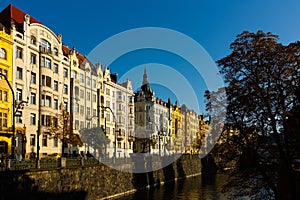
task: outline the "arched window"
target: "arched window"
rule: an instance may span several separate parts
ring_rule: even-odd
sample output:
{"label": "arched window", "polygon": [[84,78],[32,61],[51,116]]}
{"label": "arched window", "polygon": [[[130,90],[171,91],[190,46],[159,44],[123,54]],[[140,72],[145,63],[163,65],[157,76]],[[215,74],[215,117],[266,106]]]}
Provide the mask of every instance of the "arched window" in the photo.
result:
{"label": "arched window", "polygon": [[51,52],[51,46],[50,42],[44,39],[41,39],[40,42],[41,48],[42,46],[42,51],[47,52]]}
{"label": "arched window", "polygon": [[3,48],[1,48],[0,51],[0,58],[6,59],[7,54],[6,56],[6,50]]}
{"label": "arched window", "polygon": [[58,56],[58,49],[55,47],[53,50],[55,56]]}
{"label": "arched window", "polygon": [[35,36],[31,36],[30,43],[34,45],[36,45],[36,40]]}

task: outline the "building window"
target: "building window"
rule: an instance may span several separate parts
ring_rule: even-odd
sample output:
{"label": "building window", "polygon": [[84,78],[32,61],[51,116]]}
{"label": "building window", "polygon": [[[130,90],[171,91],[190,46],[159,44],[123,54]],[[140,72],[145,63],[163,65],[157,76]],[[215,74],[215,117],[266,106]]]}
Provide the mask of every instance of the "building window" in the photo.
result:
{"label": "building window", "polygon": [[90,100],[90,94],[92,93],[88,92],[87,93],[87,97],[86,97],[89,102]]}
{"label": "building window", "polygon": [[77,102],[75,105],[75,112],[79,113],[79,104]]}
{"label": "building window", "polygon": [[75,120],[75,129],[78,130],[79,128],[79,120]]}
{"label": "building window", "polygon": [[7,57],[6,58],[7,54],[6,56],[6,50],[3,48],[1,48],[0,51],[0,58],[6,59]]}
{"label": "building window", "polygon": [[92,100],[94,101],[92,102],[96,102],[97,101],[97,97],[96,94],[93,94]]}
{"label": "building window", "polygon": [[16,92],[17,93],[16,98],[16,100],[21,101],[22,101],[22,89],[20,89],[18,88]]}
{"label": "building window", "polygon": [[54,103],[53,107],[54,105],[54,109],[58,110],[58,106],[59,108],[58,103],[58,99],[54,99],[53,105]]}
{"label": "building window", "polygon": [[36,64],[36,54],[32,53],[31,52],[30,59],[30,63],[32,64]]}
{"label": "building window", "polygon": [[64,109],[67,110],[68,108],[68,102],[64,102]]}
{"label": "building window", "polygon": [[36,73],[32,72],[31,73],[31,83],[36,84]]}
{"label": "building window", "polygon": [[22,111],[18,111],[17,115],[15,119],[16,119],[16,123],[22,123]]}
{"label": "building window", "polygon": [[33,36],[31,36],[30,43],[34,45],[36,45],[36,38]]}
{"label": "building window", "polygon": [[57,91],[58,91],[58,81],[54,81],[54,90]]}
{"label": "building window", "polygon": [[41,49],[41,51],[49,53],[51,52],[51,46],[50,42],[49,42],[46,40],[42,38],[40,41]]}
{"label": "building window", "polygon": [[80,121],[80,129],[84,129],[84,122],[82,121]]}
{"label": "building window", "polygon": [[80,90],[80,98],[84,98],[84,90]]}
{"label": "building window", "polygon": [[66,77],[68,77],[68,69],[66,68],[64,68],[63,72],[63,76]]}
{"label": "building window", "polygon": [[23,53],[23,49],[19,47],[17,47],[16,54],[17,58],[18,58],[22,59],[23,55],[22,57]]}
{"label": "building window", "polygon": [[42,115],[41,124],[44,126],[51,126],[51,116],[47,115]]}
{"label": "building window", "polygon": [[58,56],[58,49],[55,47],[53,50],[55,56]]}
{"label": "building window", "polygon": [[[5,77],[9,78],[7,76],[7,70],[3,70],[3,72],[1,68],[0,69],[0,73],[2,73]],[[0,80],[4,77],[0,76]]]}
{"label": "building window", "polygon": [[83,115],[84,113],[84,106],[82,104],[80,107],[80,114]]}
{"label": "building window", "polygon": [[47,147],[47,136],[48,135],[44,134],[42,140],[42,146]]}
{"label": "building window", "polygon": [[58,139],[59,138],[55,137],[53,139],[53,147],[58,147]]}
{"label": "building window", "polygon": [[90,116],[90,107],[87,107],[86,110],[86,115]]}
{"label": "building window", "polygon": [[51,87],[51,77],[43,75],[42,74],[42,78],[41,82],[42,80],[42,85],[44,86]]}
{"label": "building window", "polygon": [[46,96],[45,106],[50,107],[51,107],[51,96]]}
{"label": "building window", "polygon": [[81,72],[80,77],[80,83],[84,83],[84,76]]}
{"label": "building window", "polygon": [[45,67],[49,69],[51,69],[51,60],[48,58],[46,58],[46,60]]}
{"label": "building window", "polygon": [[54,73],[58,73],[58,64],[56,63],[53,64],[53,69]]}
{"label": "building window", "polygon": [[51,107],[51,96],[44,95],[42,96],[41,105],[44,106]]}
{"label": "building window", "polygon": [[94,78],[92,81],[92,87],[95,88],[96,88],[96,80]]}
{"label": "building window", "polygon": [[134,97],[130,97],[129,99],[129,103],[134,103]]}
{"label": "building window", "polygon": [[0,90],[0,102],[2,99],[2,90]]}
{"label": "building window", "polygon": [[32,125],[36,125],[36,114],[32,113],[30,115],[30,124]]}
{"label": "building window", "polygon": [[7,99],[8,94],[7,91],[3,91],[3,101],[7,102],[8,100],[7,101],[8,97]]}
{"label": "building window", "polygon": [[36,94],[35,93],[31,93],[31,104],[36,104]]}
{"label": "building window", "polygon": [[45,57],[41,57],[41,61],[40,66],[44,67],[45,65]]}
{"label": "building window", "polygon": [[110,89],[107,88],[106,91],[106,95],[110,95]]}
{"label": "building window", "polygon": [[72,78],[78,79],[77,78],[77,73],[78,72],[74,71],[72,73]]}
{"label": "building window", "polygon": [[17,76],[16,74],[17,79],[22,79],[22,68],[18,67],[17,68]]}
{"label": "building window", "polygon": [[97,110],[95,109],[93,109],[93,116],[97,116]]}
{"label": "building window", "polygon": [[89,87],[90,85],[90,78],[88,77],[86,77],[86,83]]}
{"label": "building window", "polygon": [[30,134],[30,146],[35,146],[35,134]]}
{"label": "building window", "polygon": [[7,113],[1,113],[0,111],[0,126],[3,127],[7,127]]}
{"label": "building window", "polygon": [[65,83],[64,86],[64,94],[68,94],[68,87]]}
{"label": "building window", "polygon": [[51,77],[47,76],[46,77],[46,86],[51,87],[51,81],[52,83]]}

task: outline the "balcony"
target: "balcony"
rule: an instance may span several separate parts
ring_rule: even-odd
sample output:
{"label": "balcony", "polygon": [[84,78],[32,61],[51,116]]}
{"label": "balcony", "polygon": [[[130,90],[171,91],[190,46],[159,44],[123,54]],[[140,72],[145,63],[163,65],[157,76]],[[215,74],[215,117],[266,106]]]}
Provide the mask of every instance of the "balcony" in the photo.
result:
{"label": "balcony", "polygon": [[41,46],[40,48],[40,52],[44,54],[52,55],[52,53],[51,49],[44,47]]}

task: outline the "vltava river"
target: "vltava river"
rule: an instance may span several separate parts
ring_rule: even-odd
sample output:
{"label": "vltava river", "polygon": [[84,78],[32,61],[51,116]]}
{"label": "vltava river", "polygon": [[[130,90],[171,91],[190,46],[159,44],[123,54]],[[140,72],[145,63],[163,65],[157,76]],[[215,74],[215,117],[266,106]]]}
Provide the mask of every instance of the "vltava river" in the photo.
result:
{"label": "vltava river", "polygon": [[171,200],[220,200],[227,199],[228,194],[222,192],[222,187],[227,179],[227,175],[218,174],[213,178],[204,178],[200,176],[193,177],[178,181],[177,182],[167,183],[159,187],[154,188],[146,190],[142,190],[130,195],[119,198],[117,199],[124,200],[129,200],[133,199],[142,200],[164,200],[162,199]]}

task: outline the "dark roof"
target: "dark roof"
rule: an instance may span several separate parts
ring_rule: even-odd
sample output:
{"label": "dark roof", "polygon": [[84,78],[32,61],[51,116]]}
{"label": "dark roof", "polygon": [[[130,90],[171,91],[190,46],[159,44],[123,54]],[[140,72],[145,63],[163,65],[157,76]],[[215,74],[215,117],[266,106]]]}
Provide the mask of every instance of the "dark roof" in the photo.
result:
{"label": "dark roof", "polygon": [[[15,7],[14,5],[10,4],[0,13],[0,22],[9,30],[11,29],[11,25],[14,24],[15,24],[17,30],[21,32],[23,31],[23,24],[26,13]],[[36,23],[43,24],[40,22],[32,17],[30,17],[30,23]]]}
{"label": "dark roof", "polygon": [[0,21],[0,31],[4,30],[7,34],[10,34],[10,32]]}

